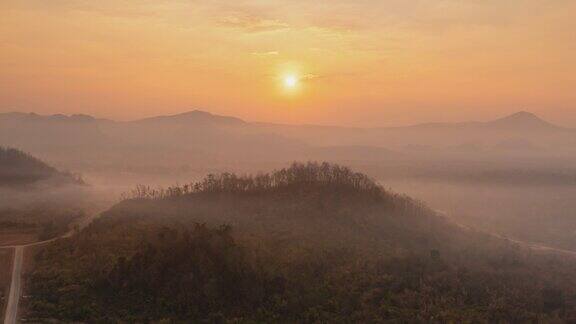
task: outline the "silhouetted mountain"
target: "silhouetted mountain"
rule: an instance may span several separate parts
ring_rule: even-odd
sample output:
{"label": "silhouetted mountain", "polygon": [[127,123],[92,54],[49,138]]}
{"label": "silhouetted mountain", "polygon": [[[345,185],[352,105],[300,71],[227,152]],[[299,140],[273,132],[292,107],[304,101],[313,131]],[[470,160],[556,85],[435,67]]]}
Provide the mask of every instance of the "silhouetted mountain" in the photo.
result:
{"label": "silhouetted mountain", "polygon": [[[153,117],[135,121],[112,124],[102,128],[108,135],[114,138],[121,138],[126,146],[134,148],[144,153],[148,151],[162,152],[162,156],[171,155],[173,160],[179,163],[192,162],[202,160],[204,164],[224,160],[249,161],[274,160],[284,161],[293,158],[292,154],[303,149],[306,145],[299,141],[291,139],[253,127],[250,123],[234,117],[216,115],[202,111],[196,110],[176,115]],[[188,155],[187,160],[183,155]]]}
{"label": "silhouetted mountain", "polygon": [[47,116],[30,113],[12,113],[0,114],[0,145],[14,146],[37,152],[59,162],[72,166],[101,164],[114,165],[136,165],[151,162],[160,165],[204,164],[230,160],[248,161],[274,159],[285,161],[295,158],[291,154],[304,148],[304,143],[256,128],[238,118],[216,115],[196,110],[176,115],[153,117],[135,121],[119,122],[96,118],[85,115],[74,115],[68,116],[60,114]]}
{"label": "silhouetted mountain", "polygon": [[[78,164],[91,165],[102,163],[110,165],[137,165],[152,162],[166,166],[194,165],[235,162],[287,162],[296,159],[320,159],[332,161],[379,161],[399,158],[402,152],[423,155],[426,159],[443,157],[447,154],[464,154],[473,160],[479,153],[484,157],[501,154],[541,154],[540,151],[553,151],[566,155],[576,155],[574,131],[555,126],[527,112],[520,112],[497,120],[485,122],[430,123],[404,127],[372,128],[357,128],[305,125],[284,125],[246,122],[238,118],[213,114],[203,111],[195,110],[180,114],[154,117],[125,122],[117,122],[84,115],[57,115],[47,116],[19,113],[0,114],[0,145],[13,146],[36,152],[76,169]],[[530,147],[518,144],[514,149],[508,149],[500,144],[519,139],[531,143]],[[475,152],[474,147],[463,149],[467,143],[475,143],[475,147],[501,147],[489,152]],[[428,147],[425,151],[409,150],[408,147]]]}
{"label": "silhouetted mountain", "polygon": [[47,122],[51,121],[76,123],[77,122],[83,122],[87,123],[94,122],[105,122],[111,120],[103,119],[98,119],[92,116],[84,114],[79,114],[67,115],[61,114],[47,115],[43,115],[32,113],[8,112],[10,113],[0,113],[0,121],[26,121]]}
{"label": "silhouetted mountain", "polygon": [[[469,143],[475,143],[475,147],[493,147],[512,139],[522,139],[533,144],[531,148],[524,146],[532,154],[540,154],[534,147],[544,150],[550,149],[561,154],[576,155],[576,131],[571,129],[559,127],[543,120],[533,114],[526,112],[519,112],[500,119],[485,122],[473,121],[450,123],[428,123],[399,127],[361,128],[334,127],[305,125],[298,126],[270,124],[258,124],[264,129],[287,137],[301,140],[315,146],[361,146],[384,147],[391,150],[400,152],[412,147],[426,147],[426,151],[420,151],[428,158],[440,157],[444,154],[455,154],[459,151],[464,152],[472,159],[477,158],[472,149],[462,150],[454,149]],[[514,150],[500,150],[500,153],[511,152],[519,153],[523,151],[521,146]],[[484,159],[491,154],[500,154],[496,152],[483,154]],[[406,150],[417,153],[415,150]]]}
{"label": "silhouetted mountain", "polygon": [[[449,122],[439,123],[426,123],[407,126],[407,128],[417,128],[424,129],[422,128],[435,129],[452,129],[457,128],[461,129],[484,128],[489,128],[507,130],[533,130],[538,129],[557,130],[562,128],[544,120],[532,113],[523,111],[521,111],[495,120],[485,122],[471,121],[465,122],[447,123]],[[400,129],[405,127],[393,127],[393,129]]]}
{"label": "silhouetted mountain", "polygon": [[204,126],[209,124],[212,125],[246,125],[246,122],[238,118],[211,114],[211,113],[199,110],[192,110],[194,111],[185,112],[180,114],[163,116],[152,117],[138,120],[131,123],[170,123],[187,124],[197,126],[202,125]]}
{"label": "silhouetted mountain", "polygon": [[44,181],[51,181],[54,183],[81,183],[78,177],[67,173],[63,173],[50,166],[44,162],[28,154],[16,149],[0,147],[0,187],[5,186],[18,186],[35,184]]}
{"label": "silhouetted mountain", "polygon": [[525,111],[521,111],[511,115],[489,122],[485,123],[487,126],[505,129],[532,130],[558,130],[562,128],[560,127],[545,121],[534,114]]}
{"label": "silhouetted mountain", "polygon": [[99,130],[99,123],[106,121],[104,120],[99,120],[87,115],[76,115],[68,116],[59,114],[46,116],[32,113],[27,114],[23,113],[7,113],[5,114],[0,114],[0,145],[7,145],[19,147],[30,151],[41,152],[52,151],[62,149],[84,149],[89,146],[104,144],[108,143],[106,136]]}

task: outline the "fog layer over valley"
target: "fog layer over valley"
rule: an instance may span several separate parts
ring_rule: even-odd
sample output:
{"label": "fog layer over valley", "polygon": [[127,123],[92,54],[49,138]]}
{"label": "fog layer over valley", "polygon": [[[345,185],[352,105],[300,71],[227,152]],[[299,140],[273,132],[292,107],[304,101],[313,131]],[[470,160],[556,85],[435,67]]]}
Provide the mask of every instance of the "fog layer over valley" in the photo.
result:
{"label": "fog layer over valley", "polygon": [[0,316],[4,324],[36,323],[199,324],[313,324],[576,323],[576,25],[574,0],[391,0],[304,1],[300,0],[174,1],[0,0]]}
{"label": "fog layer over valley", "polygon": [[3,144],[22,148],[50,161],[58,168],[78,171],[95,191],[112,199],[138,185],[165,186],[200,179],[208,173],[227,171],[242,174],[275,169],[297,160],[330,161],[350,166],[376,178],[386,187],[412,194],[468,224],[518,238],[529,239],[564,247],[573,247],[572,236],[576,228],[571,221],[570,197],[576,184],[576,130],[554,125],[528,112],[520,112],[498,119],[484,122],[432,123],[404,127],[374,128],[356,128],[304,125],[284,125],[249,122],[233,117],[216,115],[196,110],[176,115],[161,116],[126,122],[99,119],[85,115],[59,115],[47,116],[19,113],[0,114],[0,138]]}
{"label": "fog layer over valley", "polygon": [[419,180],[398,180],[385,182],[390,186],[400,191],[428,202],[430,206],[447,213],[459,222],[485,231],[528,242],[532,242],[563,249],[576,250],[576,219],[575,215],[576,205],[576,187],[572,185],[509,184],[440,182],[423,181]]}
{"label": "fog layer over valley", "polygon": [[50,239],[67,232],[73,221],[81,217],[85,211],[100,208],[104,203],[104,196],[96,193],[78,174],[60,171],[35,157],[17,149],[0,147],[0,245],[14,245]]}

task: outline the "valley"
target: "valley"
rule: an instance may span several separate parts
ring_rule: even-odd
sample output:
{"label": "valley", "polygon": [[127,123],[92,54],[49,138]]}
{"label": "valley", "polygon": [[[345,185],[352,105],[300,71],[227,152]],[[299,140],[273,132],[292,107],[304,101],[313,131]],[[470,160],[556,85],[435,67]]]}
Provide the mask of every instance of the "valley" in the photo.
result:
{"label": "valley", "polygon": [[[190,317],[207,322],[255,322],[271,319],[286,319],[290,322],[327,322],[392,320],[510,322],[566,320],[575,316],[571,272],[576,269],[575,223],[571,222],[574,179],[573,156],[569,150],[555,156],[548,153],[570,143],[572,131],[551,125],[530,114],[522,113],[485,123],[419,125],[403,128],[357,130],[308,126],[300,134],[285,126],[250,123],[235,118],[197,111],[130,122],[118,122],[73,116],[10,115],[23,123],[18,131],[24,134],[28,123],[47,132],[40,153],[58,166],[53,167],[21,151],[5,149],[6,154],[34,162],[26,169],[8,171],[1,189],[6,193],[0,214],[0,239],[4,245],[17,245],[24,253],[21,283],[5,273],[3,282],[23,286],[27,299],[14,297],[6,315],[12,321],[110,322],[181,321]],[[62,132],[89,132],[97,145],[82,148],[83,155],[68,154],[79,144],[67,141]],[[544,132],[550,137],[545,151],[509,139]],[[447,138],[474,138],[474,132],[486,140],[484,146],[461,146]],[[19,144],[30,149],[38,146],[21,134]],[[386,134],[383,148],[370,142]],[[425,140],[444,144],[414,148]],[[26,165],[11,158],[3,160],[11,165]],[[497,305],[494,300],[505,300],[508,306]],[[93,210],[105,210],[97,219]],[[321,136],[327,136],[335,142],[326,142]]]}
{"label": "valley", "polygon": [[266,0],[217,1],[0,0],[0,317],[4,324],[110,324],[313,324],[576,323],[576,49],[576,0],[518,0],[496,1],[462,0],[338,0],[332,1]]}

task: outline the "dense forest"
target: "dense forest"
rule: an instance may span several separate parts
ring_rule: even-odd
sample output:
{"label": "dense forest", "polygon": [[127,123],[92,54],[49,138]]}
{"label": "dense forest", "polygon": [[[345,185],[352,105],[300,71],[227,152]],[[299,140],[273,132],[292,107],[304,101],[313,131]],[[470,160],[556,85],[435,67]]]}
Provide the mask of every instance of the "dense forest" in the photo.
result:
{"label": "dense forest", "polygon": [[11,187],[15,186],[30,185],[43,181],[50,180],[56,183],[76,183],[81,184],[83,182],[79,175],[59,171],[51,166],[31,155],[17,149],[11,148],[0,147],[0,187],[7,186]]}
{"label": "dense forest", "polygon": [[311,323],[444,322],[545,322],[564,321],[576,318],[576,260],[524,249],[509,242],[454,226],[418,201],[386,190],[364,175],[336,165],[312,163],[295,165],[269,174],[242,176],[231,174],[210,175],[198,183],[161,189],[140,186],[80,233],[58,241],[36,255],[36,269],[30,276],[30,298],[25,301],[30,320],[41,322],[56,320],[68,322],[256,323],[265,322]]}

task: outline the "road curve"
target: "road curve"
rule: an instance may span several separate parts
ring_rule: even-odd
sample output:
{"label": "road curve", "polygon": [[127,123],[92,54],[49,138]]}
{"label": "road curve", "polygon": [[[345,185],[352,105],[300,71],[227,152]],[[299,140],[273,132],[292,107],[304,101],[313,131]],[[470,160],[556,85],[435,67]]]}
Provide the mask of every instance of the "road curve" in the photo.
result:
{"label": "road curve", "polygon": [[[62,238],[66,238],[72,236],[76,230],[72,229],[61,236],[51,239],[43,241],[22,245],[0,246],[0,249],[6,249],[10,248],[14,250],[13,266],[12,270],[10,290],[8,297],[7,307],[5,313],[4,324],[16,324],[18,319],[18,307],[20,299],[22,287],[21,281],[24,256],[24,251],[26,247],[37,246],[50,243]],[[96,217],[102,212],[100,211],[84,217],[77,222],[78,228],[82,228],[86,226]]]}
{"label": "road curve", "polygon": [[11,283],[8,302],[5,314],[4,324],[17,324],[17,319],[18,307],[21,291],[21,277],[23,260],[24,250],[24,246],[19,246],[14,248],[13,269],[12,267]]}

